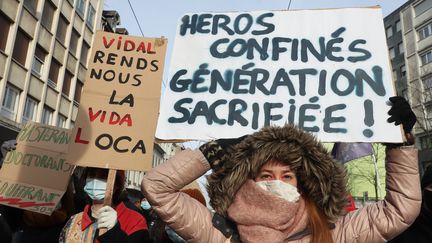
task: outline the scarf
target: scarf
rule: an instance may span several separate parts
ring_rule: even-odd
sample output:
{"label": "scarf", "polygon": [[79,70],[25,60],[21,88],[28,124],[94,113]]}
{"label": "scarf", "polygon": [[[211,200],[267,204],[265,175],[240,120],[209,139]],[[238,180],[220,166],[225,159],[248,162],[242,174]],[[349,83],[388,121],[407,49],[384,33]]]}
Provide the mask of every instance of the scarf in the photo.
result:
{"label": "scarf", "polygon": [[247,180],[245,184],[240,188],[236,194],[233,202],[228,209],[228,215],[237,225],[241,240],[245,243],[264,242],[273,242],[271,243],[284,242],[292,234],[303,230],[307,227],[308,219],[308,215],[305,206],[304,200],[301,196],[298,202],[294,203],[289,202],[260,188],[253,180]]}

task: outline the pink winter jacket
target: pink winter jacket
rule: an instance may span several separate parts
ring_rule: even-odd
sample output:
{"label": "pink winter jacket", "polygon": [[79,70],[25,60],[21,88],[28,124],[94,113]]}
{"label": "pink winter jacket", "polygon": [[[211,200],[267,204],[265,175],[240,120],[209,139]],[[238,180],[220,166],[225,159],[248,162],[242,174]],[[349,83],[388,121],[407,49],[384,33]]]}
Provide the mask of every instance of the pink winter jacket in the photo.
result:
{"label": "pink winter jacket", "polygon": [[[421,199],[420,183],[418,171],[417,150],[411,146],[387,150],[386,165],[386,189],[387,193],[384,200],[367,206],[343,216],[336,222],[336,226],[332,231],[334,242],[386,242],[401,233],[413,223],[420,211]],[[167,224],[186,240],[190,242],[208,243],[212,242],[219,243],[228,242],[222,233],[212,225],[212,213],[200,203],[187,195],[178,191],[183,187],[202,175],[210,169],[208,162],[199,150],[185,150],[163,164],[153,169],[146,174],[142,183],[143,192],[153,208]],[[291,242],[309,242],[310,237],[307,235],[302,238]]]}

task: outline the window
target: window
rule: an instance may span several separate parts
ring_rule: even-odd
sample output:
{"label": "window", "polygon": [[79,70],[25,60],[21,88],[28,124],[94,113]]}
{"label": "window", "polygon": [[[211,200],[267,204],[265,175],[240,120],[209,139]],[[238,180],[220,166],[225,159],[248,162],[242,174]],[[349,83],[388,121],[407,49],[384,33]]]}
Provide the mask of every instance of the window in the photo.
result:
{"label": "window", "polygon": [[54,88],[55,88],[57,83],[59,72],[61,66],[59,62],[58,62],[54,59],[52,59],[51,65],[49,73],[48,81],[48,85],[49,85]]}
{"label": "window", "polygon": [[396,32],[402,31],[401,30],[401,24],[400,20],[397,20],[396,25]]}
{"label": "window", "polygon": [[87,15],[86,22],[90,29],[93,30],[94,20],[95,15],[95,11],[94,7],[90,4],[88,8],[88,13]]}
{"label": "window", "polygon": [[41,24],[49,30],[51,30],[54,14],[56,8],[55,7],[50,1],[45,1],[42,17],[41,22]]}
{"label": "window", "polygon": [[393,59],[395,56],[395,52],[394,48],[390,48],[389,51],[390,58]]}
{"label": "window", "polygon": [[85,4],[85,0],[77,0],[76,3],[76,9],[77,11],[80,15],[81,16],[83,17],[84,15]]}
{"label": "window", "polygon": [[85,42],[84,41],[81,49],[81,51],[80,62],[84,65],[86,66],[87,65],[87,61],[89,49],[90,48],[88,44]]}
{"label": "window", "polygon": [[432,23],[431,23],[426,26],[418,30],[418,34],[419,40],[422,40],[426,38],[432,34]]}
{"label": "window", "polygon": [[68,71],[65,72],[65,73],[63,85],[62,89],[62,93],[68,97],[69,97],[69,94],[71,81],[73,77],[73,75]]}
{"label": "window", "polygon": [[429,77],[429,78],[422,80],[423,84],[423,88],[425,91],[429,89],[432,91],[432,77]]}
{"label": "window", "polygon": [[34,15],[36,15],[36,11],[38,0],[24,0],[24,5],[26,8],[27,9]]}
{"label": "window", "polygon": [[12,56],[16,61],[23,65],[25,65],[28,48],[29,43],[30,41],[30,39],[20,28],[17,32],[16,39]]}
{"label": "window", "polygon": [[75,55],[76,55],[77,46],[79,38],[79,36],[78,32],[74,29],[73,29],[72,33],[69,47],[72,54]]}
{"label": "window", "polygon": [[401,41],[398,45],[399,53],[401,56],[404,52],[404,46],[402,42]]}
{"label": "window", "polygon": [[81,92],[82,92],[83,84],[80,80],[77,79],[75,92],[74,97],[74,102],[75,100],[78,104],[80,102]]}
{"label": "window", "polygon": [[430,1],[415,1],[419,3],[415,5],[414,10],[416,16],[418,16],[424,13],[430,9],[432,8],[432,2]]}
{"label": "window", "polygon": [[396,70],[393,70],[392,74],[393,76],[393,80],[397,80],[397,74]]}
{"label": "window", "polygon": [[64,44],[65,43],[65,39],[68,25],[68,21],[66,19],[62,14],[59,19],[58,27],[57,28],[56,37],[60,42]]}
{"label": "window", "polygon": [[406,76],[406,66],[404,65],[403,64],[400,68],[401,78],[402,76],[402,78]]}
{"label": "window", "polygon": [[0,12],[0,50],[5,51],[7,41],[10,27],[11,23],[9,19],[4,15]]}
{"label": "window", "polygon": [[66,122],[67,118],[66,117],[62,115],[58,115],[57,126],[57,127],[66,128]]}
{"label": "window", "polygon": [[7,84],[1,110],[2,115],[11,120],[15,120],[16,116],[17,105],[19,97],[19,90]]}
{"label": "window", "polygon": [[22,122],[25,123],[30,120],[33,121],[35,121],[36,115],[37,106],[38,102],[32,98],[31,97],[27,97],[24,109],[23,117],[22,118]]}
{"label": "window", "polygon": [[423,65],[425,65],[431,62],[432,60],[432,50],[430,50],[425,53],[421,55],[422,66]]}
{"label": "window", "polygon": [[38,75],[41,76],[44,62],[45,62],[46,52],[43,48],[38,45],[37,44],[33,60],[32,67],[32,71]]}
{"label": "window", "polygon": [[42,124],[51,125],[53,114],[53,109],[50,108],[46,106],[44,106],[42,114],[41,124],[42,122]]}
{"label": "window", "polygon": [[387,38],[389,38],[393,35],[392,26],[391,26],[387,28],[386,31]]}

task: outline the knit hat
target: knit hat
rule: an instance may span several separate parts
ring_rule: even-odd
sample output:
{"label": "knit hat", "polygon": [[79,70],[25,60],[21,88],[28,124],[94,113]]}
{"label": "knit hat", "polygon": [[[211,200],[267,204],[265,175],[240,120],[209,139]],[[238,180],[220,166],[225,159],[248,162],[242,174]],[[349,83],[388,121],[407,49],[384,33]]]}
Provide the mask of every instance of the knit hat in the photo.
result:
{"label": "knit hat", "polygon": [[185,189],[180,191],[187,194],[191,197],[198,201],[205,206],[206,206],[206,202],[204,197],[201,192],[197,189]]}

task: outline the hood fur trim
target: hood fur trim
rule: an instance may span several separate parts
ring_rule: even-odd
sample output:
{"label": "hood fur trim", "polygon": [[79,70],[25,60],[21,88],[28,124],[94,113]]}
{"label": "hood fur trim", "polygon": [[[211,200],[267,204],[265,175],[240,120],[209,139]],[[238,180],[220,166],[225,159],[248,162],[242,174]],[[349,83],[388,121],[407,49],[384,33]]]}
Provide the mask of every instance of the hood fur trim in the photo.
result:
{"label": "hood fur trim", "polygon": [[227,216],[227,210],[233,201],[237,192],[244,183],[249,179],[254,179],[257,175],[261,167],[268,161],[272,159],[286,163],[295,171],[298,183],[299,191],[316,204],[324,213],[330,221],[334,221],[339,216],[345,214],[345,208],[347,204],[347,193],[346,189],[347,181],[345,167],[339,162],[335,161],[323,146],[312,134],[305,132],[293,125],[288,124],[282,127],[267,127],[249,136],[237,145],[233,147],[233,152],[227,156],[227,158],[222,167],[208,176],[208,190],[210,198],[210,203],[217,213]]}

